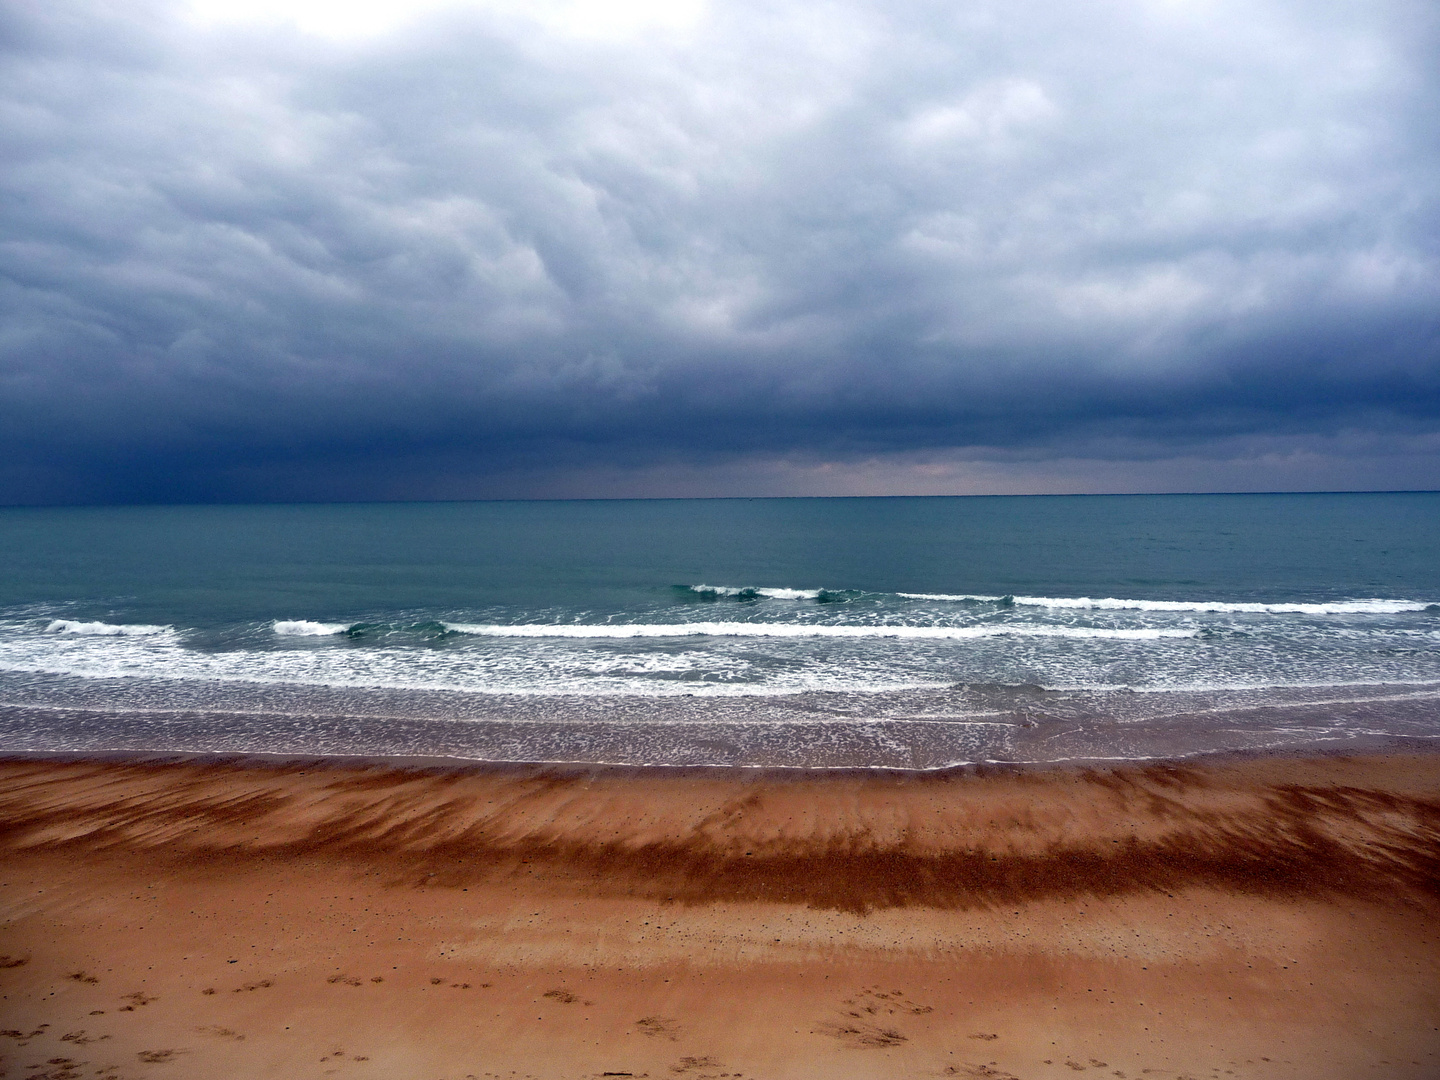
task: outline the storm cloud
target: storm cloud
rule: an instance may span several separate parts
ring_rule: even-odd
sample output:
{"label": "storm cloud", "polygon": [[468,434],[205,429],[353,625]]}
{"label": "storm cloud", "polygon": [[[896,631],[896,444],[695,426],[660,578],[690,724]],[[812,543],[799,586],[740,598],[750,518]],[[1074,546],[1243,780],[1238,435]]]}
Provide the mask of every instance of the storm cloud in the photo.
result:
{"label": "storm cloud", "polygon": [[1435,5],[1409,1],[981,0],[972,3],[454,4],[293,4],[240,19],[217,4],[11,0],[0,18],[0,503],[561,495],[1440,487],[1440,56]]}

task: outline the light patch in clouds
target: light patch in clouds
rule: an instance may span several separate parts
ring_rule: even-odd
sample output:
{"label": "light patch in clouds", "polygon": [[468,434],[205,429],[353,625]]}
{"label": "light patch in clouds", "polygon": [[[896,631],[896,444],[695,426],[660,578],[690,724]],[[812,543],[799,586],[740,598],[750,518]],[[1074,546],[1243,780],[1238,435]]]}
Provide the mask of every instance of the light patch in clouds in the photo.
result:
{"label": "light patch in clouds", "polygon": [[1116,320],[1127,323],[1137,320],[1174,319],[1186,316],[1212,295],[1209,286],[1181,266],[1166,265],[1154,268],[1131,269],[1122,277],[1066,283],[1059,288],[1056,303],[1061,313],[1078,320]]}
{"label": "light patch in clouds", "polygon": [[1008,78],[981,85],[958,102],[926,108],[901,126],[901,138],[919,153],[930,154],[943,153],[944,144],[954,144],[955,151],[974,153],[977,149],[992,155],[1018,149],[1027,129],[1057,119],[1062,113],[1038,83],[1021,78]]}
{"label": "light patch in clouds", "polygon": [[257,24],[293,27],[303,33],[338,41],[359,41],[383,36],[440,14],[474,12],[527,22],[554,34],[597,40],[618,40],[649,31],[689,31],[697,25],[706,11],[706,0],[189,0],[189,17],[206,26]]}

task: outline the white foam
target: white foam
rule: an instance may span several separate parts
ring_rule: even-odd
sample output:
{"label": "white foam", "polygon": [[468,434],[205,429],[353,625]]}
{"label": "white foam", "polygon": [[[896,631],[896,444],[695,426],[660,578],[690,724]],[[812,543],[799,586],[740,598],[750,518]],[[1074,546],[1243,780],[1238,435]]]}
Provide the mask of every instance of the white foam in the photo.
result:
{"label": "white foam", "polygon": [[898,592],[894,595],[908,599],[935,601],[968,602],[981,602],[996,603],[1006,600],[1006,597],[997,595],[944,594]]}
{"label": "white foam", "polygon": [[124,624],[111,624],[98,621],[86,622],[67,620],[54,620],[46,628],[46,633],[62,633],[89,636],[150,636],[168,633],[174,628],[166,625]]}
{"label": "white foam", "polygon": [[[1433,649],[1399,649],[1394,657],[1371,650],[1250,652],[1245,637],[1197,648],[1196,628],[1112,629],[998,624],[966,627],[805,625],[797,619],[780,622],[502,626],[479,627],[473,646],[438,649],[378,645],[338,648],[322,637],[276,637],[269,646],[217,650],[185,648],[182,634],[102,636],[42,632],[45,622],[0,622],[0,670],[97,679],[156,678],[168,682],[278,684],[551,696],[775,696],[809,691],[870,692],[1014,680],[1017,672],[1009,657],[1018,657],[1023,681],[1051,689],[1156,693],[1272,690],[1277,687],[1328,688],[1383,683],[1427,688],[1438,681]],[[737,636],[702,636],[718,628]],[[1318,631],[1303,627],[1302,643]]]}
{"label": "white foam", "polygon": [[1406,600],[1362,599],[1315,603],[1140,600],[1121,598],[1063,598],[1016,596],[1010,597],[977,595],[896,593],[903,598],[936,601],[1010,603],[1014,605],[1077,610],[1129,610],[1167,612],[1289,614],[1389,614],[1425,610],[1435,604],[1428,602]]}
{"label": "white foam", "polygon": [[1145,628],[1123,629],[1057,626],[990,625],[955,627],[892,625],[864,626],[778,623],[702,622],[679,624],[445,624],[450,631],[477,636],[527,638],[665,638],[695,636],[789,638],[895,638],[957,640],[996,637],[1034,637],[1095,638],[1121,640],[1148,640],[1197,636],[1196,630]]}
{"label": "white foam", "polygon": [[769,588],[754,588],[713,586],[702,584],[689,587],[692,592],[704,595],[729,596],[758,596],[773,599],[796,600],[811,600],[819,598],[823,590],[819,589]]}
{"label": "white foam", "polygon": [[306,620],[276,620],[273,625],[274,634],[285,636],[329,636],[343,633],[349,628],[349,624],[322,623]]}
{"label": "white foam", "polygon": [[947,686],[951,679],[903,671],[878,670],[864,663],[804,665],[775,672],[759,681],[747,658],[690,654],[691,665],[639,653],[628,656],[597,655],[592,643],[583,641],[517,643],[498,650],[383,648],[350,649],[290,647],[213,651],[183,648],[176,634],[159,638],[48,638],[38,633],[6,635],[0,627],[0,672],[28,672],[91,679],[155,678],[169,681],[512,694],[539,697],[563,695],[660,697],[686,695],[737,697],[786,695],[808,691],[882,691]]}

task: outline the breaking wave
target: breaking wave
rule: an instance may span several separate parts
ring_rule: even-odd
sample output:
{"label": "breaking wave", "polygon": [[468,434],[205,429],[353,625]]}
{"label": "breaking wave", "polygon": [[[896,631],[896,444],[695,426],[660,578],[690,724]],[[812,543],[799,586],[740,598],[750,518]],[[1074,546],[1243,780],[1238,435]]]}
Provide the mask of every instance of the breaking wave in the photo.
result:
{"label": "breaking wave", "polygon": [[281,636],[317,637],[344,634],[350,629],[350,625],[341,623],[323,623],[306,620],[278,620],[273,623],[274,633]]}
{"label": "breaking wave", "polygon": [[999,637],[1044,637],[1128,640],[1153,640],[1163,638],[1188,638],[1198,636],[1198,630],[1143,628],[1126,629],[1054,626],[989,625],[956,627],[881,625],[870,626],[727,622],[702,622],[678,624],[445,624],[453,632],[477,636],[527,638],[666,638],[699,636],[716,637],[807,638],[897,638],[954,640]]}
{"label": "breaking wave", "polygon": [[[1292,614],[1307,615],[1392,614],[1423,611],[1440,612],[1440,603],[1422,600],[1369,598],[1316,602],[1188,600],[1158,600],[1106,597],[1062,597],[937,593],[898,592],[887,594],[909,600],[1070,610],[1237,614]],[[701,584],[681,587],[687,592],[710,599],[721,598],[743,600],[770,599],[798,601],[846,599],[861,595],[861,590],[807,589],[747,586],[741,587]],[[876,597],[887,593],[870,593]]]}
{"label": "breaking wave", "polygon": [[97,621],[54,620],[46,628],[46,633],[62,633],[89,636],[152,636],[171,632],[173,627],[165,625],[127,624],[113,624]]}
{"label": "breaking wave", "polygon": [[1078,610],[1125,610],[1167,612],[1285,614],[1329,615],[1334,614],[1389,614],[1420,611],[1440,610],[1440,603],[1409,600],[1364,599],[1314,603],[1140,600],[1121,598],[1066,598],[953,594],[899,593],[894,594],[907,599],[972,603],[992,603],[1006,605]]}
{"label": "breaking wave", "polygon": [[701,596],[743,599],[754,599],[761,598],[791,600],[811,600],[820,599],[827,590],[811,589],[713,586],[701,584],[684,587],[689,591]]}

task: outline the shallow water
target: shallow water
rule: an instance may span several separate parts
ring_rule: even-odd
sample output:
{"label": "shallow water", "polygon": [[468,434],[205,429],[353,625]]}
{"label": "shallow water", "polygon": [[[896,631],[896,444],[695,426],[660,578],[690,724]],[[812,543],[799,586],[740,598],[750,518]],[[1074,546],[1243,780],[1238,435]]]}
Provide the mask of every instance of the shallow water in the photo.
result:
{"label": "shallow water", "polygon": [[1289,495],[654,501],[0,510],[0,747],[450,755],[477,759],[927,767],[963,762],[1159,757],[1212,751],[1440,738],[1440,494]]}

